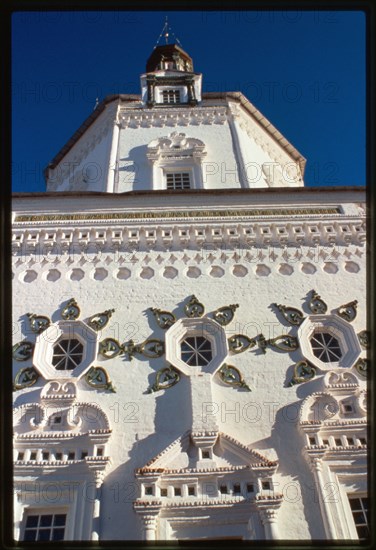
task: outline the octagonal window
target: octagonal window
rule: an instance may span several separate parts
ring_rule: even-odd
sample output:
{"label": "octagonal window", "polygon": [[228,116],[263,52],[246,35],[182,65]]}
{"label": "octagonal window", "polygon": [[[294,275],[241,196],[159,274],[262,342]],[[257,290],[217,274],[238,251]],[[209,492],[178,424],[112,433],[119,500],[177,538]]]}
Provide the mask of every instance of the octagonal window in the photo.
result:
{"label": "octagonal window", "polygon": [[83,357],[83,344],[79,340],[75,339],[63,339],[54,345],[53,350],[52,363],[57,370],[72,370],[78,366],[81,362]]}
{"label": "octagonal window", "polygon": [[339,343],[338,339],[328,332],[318,332],[314,333],[310,341],[313,353],[317,358],[326,363],[333,362],[338,362],[341,358],[343,354]]}
{"label": "octagonal window", "polygon": [[207,373],[214,374],[221,366],[225,360],[228,354],[228,345],[225,331],[221,325],[211,318],[205,317],[203,318],[186,318],[178,320],[170,327],[166,333],[165,345],[166,347],[166,360],[177,369],[184,374],[188,376],[195,376]]}
{"label": "octagonal window", "polygon": [[324,314],[313,314],[305,318],[298,330],[299,343],[301,351],[306,360],[322,370],[330,370],[334,368],[351,368],[355,363],[361,353],[361,349],[358,337],[352,325],[341,317],[335,314],[328,315]]}
{"label": "octagonal window", "polygon": [[37,337],[33,357],[33,364],[36,369],[46,380],[69,379],[80,379],[90,368],[93,364],[97,356],[98,348],[98,333],[80,320],[62,320],[52,324]]}
{"label": "octagonal window", "polygon": [[204,366],[208,364],[212,359],[213,354],[212,351],[212,345],[210,341],[205,338],[201,336],[194,336],[188,337],[182,341],[181,346],[181,358],[187,365],[194,366]]}

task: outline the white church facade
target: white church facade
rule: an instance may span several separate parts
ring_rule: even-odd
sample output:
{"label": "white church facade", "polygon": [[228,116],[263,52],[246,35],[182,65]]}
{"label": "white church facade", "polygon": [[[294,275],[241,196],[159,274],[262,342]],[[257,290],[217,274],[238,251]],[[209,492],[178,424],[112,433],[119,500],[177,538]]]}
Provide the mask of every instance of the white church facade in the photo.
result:
{"label": "white church facade", "polygon": [[14,386],[14,539],[28,541],[192,540],[219,539],[270,540],[364,540],[368,535],[367,452],[367,331],[365,191],[360,187],[314,188],[304,187],[305,159],[240,92],[202,93],[202,75],[194,71],[192,59],[179,45],[156,46],[141,77],[141,95],[111,95],[101,102],[46,169],[47,193],[16,193],[13,198]]}

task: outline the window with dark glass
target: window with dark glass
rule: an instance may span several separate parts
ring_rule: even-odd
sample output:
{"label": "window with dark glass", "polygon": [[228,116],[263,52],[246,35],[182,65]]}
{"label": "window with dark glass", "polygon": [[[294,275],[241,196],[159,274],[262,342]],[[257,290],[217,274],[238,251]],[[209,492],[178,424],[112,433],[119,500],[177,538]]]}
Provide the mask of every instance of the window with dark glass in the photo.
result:
{"label": "window with dark glass", "polygon": [[337,362],[342,356],[342,351],[339,343],[337,339],[329,333],[325,332],[316,332],[312,337],[310,341],[313,353],[317,358],[326,363],[331,362]]}
{"label": "window with dark glass", "polygon": [[66,514],[41,514],[37,515],[27,515],[23,541],[55,541],[64,540],[66,521]]}
{"label": "window with dark glass", "polygon": [[52,363],[57,370],[72,370],[78,366],[81,362],[83,357],[83,344],[79,340],[75,339],[63,339],[53,346],[53,352]]}
{"label": "window with dark glass", "polygon": [[194,336],[192,337],[187,337],[181,344],[181,359],[187,364],[191,366],[204,366],[208,364],[212,359],[212,346],[210,341],[205,338],[201,336]]}
{"label": "window with dark glass", "polygon": [[354,521],[358,535],[360,540],[366,540],[369,536],[369,518],[368,513],[369,503],[369,499],[365,497],[360,497],[358,498],[349,496],[349,501],[353,516]]}
{"label": "window with dark glass", "polygon": [[176,173],[172,172],[166,174],[166,183],[167,189],[190,189],[191,186],[190,181],[190,172]]}

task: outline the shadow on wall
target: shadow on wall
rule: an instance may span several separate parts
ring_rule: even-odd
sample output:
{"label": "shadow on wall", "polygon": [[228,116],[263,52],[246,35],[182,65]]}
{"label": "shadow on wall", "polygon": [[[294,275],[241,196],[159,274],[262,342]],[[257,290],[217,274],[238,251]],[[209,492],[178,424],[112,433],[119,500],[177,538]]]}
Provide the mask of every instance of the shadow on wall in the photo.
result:
{"label": "shadow on wall", "polygon": [[152,189],[152,166],[148,161],[146,154],[147,150],[147,145],[131,148],[128,157],[119,158],[119,165],[117,178],[118,180],[114,187],[120,192],[135,191],[147,189]]}
{"label": "shadow on wall", "polygon": [[[325,539],[326,536],[317,495],[315,480],[306,460],[302,455],[302,450],[305,445],[304,436],[300,433],[298,425],[301,401],[289,404],[277,411],[270,438],[268,438],[269,445],[274,446],[279,460],[279,466],[277,472],[281,486],[277,488],[277,492],[281,492],[285,500],[280,512],[285,512],[286,517],[293,518],[293,514],[289,513],[288,506],[292,509],[297,506],[302,510],[310,533],[314,533],[316,539]],[[261,448],[262,441],[253,443],[252,447]],[[291,527],[286,527],[286,532],[294,529],[294,524],[292,519]],[[289,479],[284,483],[283,479],[287,475]]]}
{"label": "shadow on wall", "polygon": [[[124,463],[110,473],[106,478],[103,486],[102,505],[102,510],[112,510],[111,517],[104,518],[103,524],[106,528],[102,535],[102,540],[142,540],[142,523],[133,509],[133,502],[141,493],[140,487],[135,475],[135,470],[144,466],[178,438],[191,428],[192,420],[192,407],[188,377],[182,376],[178,384],[168,389],[152,394],[145,395],[145,399],[156,400],[154,433],[139,441],[137,432],[135,440]],[[149,386],[153,385],[155,378],[155,371],[149,377]],[[124,518],[134,518],[128,525]]]}

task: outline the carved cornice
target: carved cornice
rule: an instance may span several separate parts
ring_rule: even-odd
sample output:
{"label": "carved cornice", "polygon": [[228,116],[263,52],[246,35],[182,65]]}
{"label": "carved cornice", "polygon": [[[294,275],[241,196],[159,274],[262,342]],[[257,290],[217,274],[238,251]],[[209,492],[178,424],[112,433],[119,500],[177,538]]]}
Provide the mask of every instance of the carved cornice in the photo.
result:
{"label": "carved cornice", "polygon": [[139,468],[135,470],[136,477],[142,477],[155,476],[155,474],[173,477],[173,476],[188,475],[209,475],[225,473],[229,473],[248,470],[253,471],[260,471],[268,473],[274,473],[276,466],[265,463],[258,463],[250,465],[206,468],[182,468],[178,469],[160,468]]}
{"label": "carved cornice", "polygon": [[192,125],[196,126],[201,124],[206,125],[218,124],[222,125],[227,121],[228,111],[226,107],[215,106],[211,107],[196,107],[192,108],[181,105],[177,108],[169,107],[167,111],[157,106],[151,109],[129,110],[120,109],[119,116],[119,120],[122,128],[156,127],[187,126]]}
{"label": "carved cornice", "polygon": [[[246,499],[242,497],[230,497],[228,498],[213,498],[202,500],[187,500],[180,498],[177,500],[166,500],[162,502],[161,500],[151,500],[149,501],[143,498],[134,502],[134,508],[137,513],[149,513],[150,509],[161,510],[159,509],[184,508],[219,508],[237,505],[244,505],[249,506],[250,499]],[[252,501],[257,502],[253,498]]]}
{"label": "carved cornice", "polygon": [[75,221],[118,220],[125,220],[168,219],[172,219],[218,218],[222,219],[228,217],[234,218],[238,217],[242,218],[267,217],[271,216],[275,217],[284,216],[288,217],[293,216],[300,216],[305,220],[307,215],[334,215],[341,214],[341,207],[313,207],[311,208],[262,208],[248,209],[206,210],[157,211],[123,212],[97,213],[94,212],[89,214],[78,213],[72,214],[67,213],[63,214],[17,214],[15,218],[15,223],[29,222],[44,222]]}
{"label": "carved cornice", "polygon": [[112,429],[99,429],[95,430],[90,430],[83,432],[57,432],[53,431],[49,432],[37,433],[15,434],[14,439],[19,441],[26,440],[43,440],[44,442],[47,440],[68,439],[85,436],[107,436],[112,433]]}

